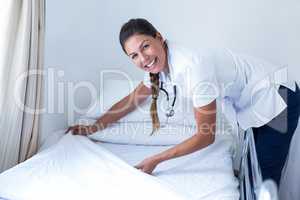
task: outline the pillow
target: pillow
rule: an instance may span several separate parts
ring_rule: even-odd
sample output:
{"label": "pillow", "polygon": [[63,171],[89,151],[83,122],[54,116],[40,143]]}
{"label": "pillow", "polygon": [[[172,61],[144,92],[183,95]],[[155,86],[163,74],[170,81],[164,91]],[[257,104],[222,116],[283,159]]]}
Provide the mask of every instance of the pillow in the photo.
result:
{"label": "pillow", "polygon": [[[136,88],[140,82],[140,81],[117,80],[108,80],[102,88],[103,90],[100,97],[96,100],[94,104],[83,117],[84,118],[98,119],[102,115],[113,105],[119,101],[126,96]],[[175,114],[168,119],[169,124],[184,124],[190,126],[195,125],[194,118],[192,102],[185,98],[178,95],[177,96],[174,108]],[[149,112],[151,104],[152,98],[150,97],[132,112],[123,117],[119,122],[140,122],[151,121],[150,113]],[[159,118],[162,123],[167,121],[167,117],[165,114],[167,106],[167,102],[165,94],[162,92],[160,92],[157,103],[158,113]]]}
{"label": "pillow", "polygon": [[[109,126],[105,129],[88,136],[90,138],[97,141],[121,144],[149,145],[153,146],[174,145],[179,143],[190,137],[194,134],[196,129],[195,126],[184,126],[180,124],[176,125],[172,124],[162,125],[160,129],[151,136],[152,128],[152,122],[148,121],[142,122],[120,122],[114,123]],[[96,120],[92,119],[79,119],[78,124],[86,125],[94,124]]]}
{"label": "pillow", "polygon": [[[160,129],[151,136],[152,128],[152,121],[145,121],[143,122],[120,122],[114,123],[109,126],[105,129],[88,136],[90,138],[97,141],[113,143],[120,144],[148,145],[154,146],[159,145],[159,146],[166,145],[174,145],[178,144],[182,142],[190,137],[195,134],[196,130],[196,126],[191,125],[177,124],[162,124]],[[230,127],[225,127],[223,122],[221,118],[217,118],[217,124],[216,137],[221,138],[219,137],[230,139],[232,136]],[[93,124],[97,121],[93,119],[86,119],[82,118],[77,121],[77,124],[88,125]]]}

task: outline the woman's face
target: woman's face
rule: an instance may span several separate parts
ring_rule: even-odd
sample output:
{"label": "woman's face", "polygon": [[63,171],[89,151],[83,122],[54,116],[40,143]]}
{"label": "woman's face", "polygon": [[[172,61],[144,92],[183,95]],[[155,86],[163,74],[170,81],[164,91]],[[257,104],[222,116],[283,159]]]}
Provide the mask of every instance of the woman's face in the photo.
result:
{"label": "woman's face", "polygon": [[137,66],[146,72],[157,73],[163,70],[167,65],[166,51],[163,39],[159,33],[155,38],[151,36],[139,34],[137,34],[132,36],[127,39],[124,45],[125,50],[127,54],[131,59],[134,63]]}

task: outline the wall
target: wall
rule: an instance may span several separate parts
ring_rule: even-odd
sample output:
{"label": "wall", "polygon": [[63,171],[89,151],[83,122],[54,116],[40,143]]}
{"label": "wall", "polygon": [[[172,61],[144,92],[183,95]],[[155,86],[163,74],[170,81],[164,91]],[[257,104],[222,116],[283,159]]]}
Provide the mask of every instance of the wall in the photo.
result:
{"label": "wall", "polygon": [[[179,42],[186,46],[195,47],[199,46],[208,47],[228,47],[237,51],[264,58],[276,64],[289,66],[290,75],[294,78],[300,79],[300,72],[298,54],[300,50],[300,41],[298,37],[300,33],[300,2],[295,0],[284,1],[274,0],[250,0],[252,1],[228,0],[224,1],[216,0],[205,1],[201,0],[176,1],[172,0],[154,0],[150,1],[138,0],[119,1],[115,0],[87,0],[83,1],[69,0],[48,0],[46,4],[46,33],[45,66],[46,72],[44,92],[44,103],[48,110],[42,117],[41,123],[42,127],[41,142],[53,131],[64,128],[73,123],[80,114],[85,112],[96,95],[102,91],[99,87],[103,70],[117,69],[127,74],[133,79],[140,79],[143,73],[134,66],[121,50],[118,40],[119,29],[129,18],[142,17],[146,18],[156,26],[165,38]],[[105,73],[105,78],[120,78],[123,76],[110,73]],[[74,105],[78,107],[77,112],[73,110]]]}

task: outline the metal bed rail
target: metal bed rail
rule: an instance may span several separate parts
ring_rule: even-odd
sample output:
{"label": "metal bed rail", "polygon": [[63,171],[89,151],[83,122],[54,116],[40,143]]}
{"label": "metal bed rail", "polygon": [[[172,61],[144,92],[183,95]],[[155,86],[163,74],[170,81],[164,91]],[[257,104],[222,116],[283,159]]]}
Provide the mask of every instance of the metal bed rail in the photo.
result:
{"label": "metal bed rail", "polygon": [[243,135],[242,150],[241,155],[241,159],[239,167],[239,175],[238,175],[240,191],[240,200],[278,200],[278,192],[277,187],[274,181],[270,180],[263,181],[257,157],[254,138],[253,132],[251,128],[242,133]]}

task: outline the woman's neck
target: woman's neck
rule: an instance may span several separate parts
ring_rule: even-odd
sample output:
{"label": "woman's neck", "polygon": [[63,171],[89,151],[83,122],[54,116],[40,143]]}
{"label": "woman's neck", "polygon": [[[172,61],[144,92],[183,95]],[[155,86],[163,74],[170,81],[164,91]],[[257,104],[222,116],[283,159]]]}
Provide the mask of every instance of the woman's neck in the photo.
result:
{"label": "woman's neck", "polygon": [[167,76],[169,73],[169,65],[168,64],[164,67],[163,71]]}
{"label": "woman's neck", "polygon": [[168,75],[170,71],[169,68],[168,54],[169,54],[168,50],[168,46],[166,40],[164,42],[165,55],[166,63],[164,68],[163,71],[166,75]]}

